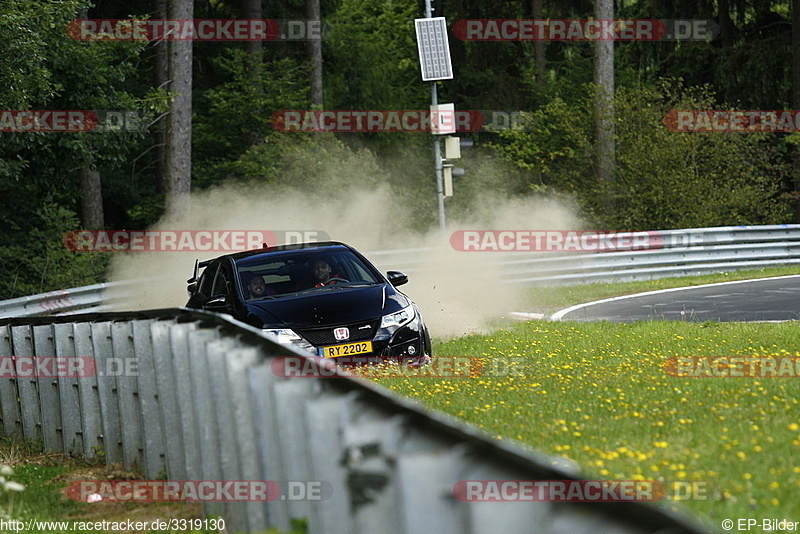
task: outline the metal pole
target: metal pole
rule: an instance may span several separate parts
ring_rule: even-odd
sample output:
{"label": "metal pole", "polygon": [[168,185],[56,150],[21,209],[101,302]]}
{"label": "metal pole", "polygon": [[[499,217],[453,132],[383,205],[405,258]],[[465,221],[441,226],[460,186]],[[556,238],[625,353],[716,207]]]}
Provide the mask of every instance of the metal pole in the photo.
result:
{"label": "metal pole", "polygon": [[[443,160],[441,155],[440,138],[439,134],[434,134],[433,144],[437,193],[440,231],[444,234],[446,233],[446,222],[444,204],[443,177]],[[431,82],[431,89],[432,105],[437,105],[438,103],[436,82]]]}
{"label": "metal pole", "polygon": [[[433,134],[433,145],[438,207],[440,230],[444,236],[446,233],[446,221],[444,205],[443,176],[443,161],[441,155],[440,138],[438,134]],[[438,99],[437,86],[434,80],[431,84],[431,105],[434,106],[438,105]],[[425,9],[425,18],[432,18],[433,9],[432,6],[432,0],[426,0]]]}

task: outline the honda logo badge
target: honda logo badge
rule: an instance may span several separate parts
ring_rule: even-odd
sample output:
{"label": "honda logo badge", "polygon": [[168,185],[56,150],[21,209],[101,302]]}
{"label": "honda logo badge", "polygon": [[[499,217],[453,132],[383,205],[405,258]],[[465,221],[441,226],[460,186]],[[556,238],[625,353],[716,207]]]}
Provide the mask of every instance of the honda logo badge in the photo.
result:
{"label": "honda logo badge", "polygon": [[334,335],[335,339],[340,341],[349,339],[350,335],[349,329],[346,327],[342,327],[334,329]]}

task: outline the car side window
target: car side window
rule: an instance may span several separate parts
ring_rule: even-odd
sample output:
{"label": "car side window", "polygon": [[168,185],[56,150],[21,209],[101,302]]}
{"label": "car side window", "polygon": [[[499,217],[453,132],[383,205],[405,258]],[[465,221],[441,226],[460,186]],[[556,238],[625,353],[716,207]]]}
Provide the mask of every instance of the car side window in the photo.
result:
{"label": "car side window", "polygon": [[207,267],[202,274],[198,291],[201,296],[206,297],[210,297],[211,295],[212,285],[220,263],[213,263]]}
{"label": "car side window", "polygon": [[220,268],[217,272],[212,289],[212,296],[222,294],[229,298],[230,295],[230,289],[229,278],[226,274],[224,268]]}

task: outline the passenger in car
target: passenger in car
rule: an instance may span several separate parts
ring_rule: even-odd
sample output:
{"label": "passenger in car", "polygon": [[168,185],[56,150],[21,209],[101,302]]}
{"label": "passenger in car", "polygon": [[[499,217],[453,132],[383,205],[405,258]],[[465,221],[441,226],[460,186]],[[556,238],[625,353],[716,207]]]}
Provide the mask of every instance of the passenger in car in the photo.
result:
{"label": "passenger in car", "polygon": [[262,276],[246,272],[242,274],[242,280],[243,286],[248,293],[247,298],[257,298],[265,296],[269,296],[275,294],[275,291],[267,288]]}

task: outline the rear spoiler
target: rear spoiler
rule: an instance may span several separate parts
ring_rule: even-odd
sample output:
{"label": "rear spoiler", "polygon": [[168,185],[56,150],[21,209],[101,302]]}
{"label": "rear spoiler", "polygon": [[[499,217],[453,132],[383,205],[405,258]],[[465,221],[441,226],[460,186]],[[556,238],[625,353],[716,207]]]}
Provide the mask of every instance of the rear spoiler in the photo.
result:
{"label": "rear spoiler", "polygon": [[187,282],[188,284],[192,284],[197,282],[199,274],[199,269],[207,266],[212,260],[208,260],[200,262],[196,258],[192,278],[188,279]]}

